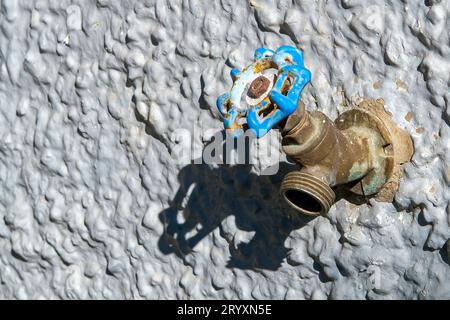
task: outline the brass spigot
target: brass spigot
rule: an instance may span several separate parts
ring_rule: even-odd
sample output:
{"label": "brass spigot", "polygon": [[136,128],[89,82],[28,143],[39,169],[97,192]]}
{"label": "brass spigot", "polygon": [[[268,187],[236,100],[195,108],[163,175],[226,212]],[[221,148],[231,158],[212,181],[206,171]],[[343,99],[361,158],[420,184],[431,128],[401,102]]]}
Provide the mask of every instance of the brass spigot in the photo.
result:
{"label": "brass spigot", "polygon": [[280,192],[288,204],[303,214],[316,215],[327,213],[336,198],[333,188],[339,185],[347,185],[350,191],[356,194],[367,196],[377,194],[377,199],[381,201],[391,201],[398,187],[398,180],[401,175],[401,165],[411,159],[413,152],[413,145],[410,136],[403,130],[397,127],[389,113],[385,111],[383,100],[365,100],[355,108],[342,114],[333,122],[322,112],[307,112],[303,104],[299,102],[296,112],[287,119],[282,131],[283,138],[282,142],[284,153],[302,167],[298,171],[288,172],[281,185]]}

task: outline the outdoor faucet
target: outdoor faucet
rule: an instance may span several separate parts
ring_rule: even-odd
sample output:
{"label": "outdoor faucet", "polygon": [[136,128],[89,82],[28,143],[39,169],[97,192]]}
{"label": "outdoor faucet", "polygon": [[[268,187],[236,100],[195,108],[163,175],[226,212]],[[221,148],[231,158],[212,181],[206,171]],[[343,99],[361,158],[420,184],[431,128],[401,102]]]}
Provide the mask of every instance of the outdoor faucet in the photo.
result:
{"label": "outdoor faucet", "polygon": [[241,71],[233,68],[231,75],[234,83],[230,92],[218,97],[217,106],[223,118],[226,130],[237,136],[250,129],[259,139],[276,126],[281,126],[283,152],[299,165],[299,170],[288,173],[281,182],[280,193],[288,204],[301,213],[309,215],[326,214],[335,200],[334,187],[341,185],[353,193],[359,195],[368,196],[375,195],[378,201],[392,201],[402,174],[401,165],[409,161],[413,153],[413,145],[410,135],[395,124],[390,113],[385,110],[383,100],[365,100],[356,107],[343,113],[333,122],[323,112],[308,112],[300,99],[301,92],[311,78],[311,72],[303,66],[303,52],[295,47],[283,46],[275,51],[263,48],[256,50],[254,63]]}

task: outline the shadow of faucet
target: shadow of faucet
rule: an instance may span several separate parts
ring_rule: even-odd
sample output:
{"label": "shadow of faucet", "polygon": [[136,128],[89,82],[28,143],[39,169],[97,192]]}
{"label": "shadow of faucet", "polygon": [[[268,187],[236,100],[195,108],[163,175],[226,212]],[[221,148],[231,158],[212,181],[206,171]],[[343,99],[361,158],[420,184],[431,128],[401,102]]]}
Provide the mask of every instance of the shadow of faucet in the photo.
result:
{"label": "shadow of faucet", "polygon": [[[258,175],[252,171],[252,165],[248,164],[236,165],[219,165],[214,167],[205,163],[199,164],[190,164],[181,169],[178,176],[180,186],[169,207],[159,213],[159,218],[165,227],[165,232],[160,238],[158,244],[160,251],[166,254],[175,254],[182,259],[194,250],[197,244],[217,228],[222,236],[228,241],[230,257],[226,267],[245,269],[261,269],[276,270],[281,264],[289,251],[284,246],[284,241],[290,232],[303,226],[313,218],[299,215],[286,205],[279,194],[279,187],[282,179],[287,172],[293,170],[294,166],[285,162],[280,162],[278,172],[273,175]],[[223,222],[233,214],[237,229],[247,232],[254,232],[253,238],[247,242],[243,241],[236,244]]]}

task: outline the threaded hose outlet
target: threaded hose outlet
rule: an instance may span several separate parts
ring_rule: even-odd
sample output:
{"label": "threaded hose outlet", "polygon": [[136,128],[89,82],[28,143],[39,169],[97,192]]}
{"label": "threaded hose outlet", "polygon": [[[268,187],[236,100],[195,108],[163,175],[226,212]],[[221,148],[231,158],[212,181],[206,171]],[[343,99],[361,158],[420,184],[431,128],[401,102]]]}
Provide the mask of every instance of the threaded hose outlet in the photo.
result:
{"label": "threaded hose outlet", "polygon": [[281,194],[289,205],[298,211],[303,214],[315,216],[327,213],[334,202],[335,198],[335,193],[328,185],[318,178],[310,174],[298,171],[294,171],[287,174],[283,180],[280,189]]}

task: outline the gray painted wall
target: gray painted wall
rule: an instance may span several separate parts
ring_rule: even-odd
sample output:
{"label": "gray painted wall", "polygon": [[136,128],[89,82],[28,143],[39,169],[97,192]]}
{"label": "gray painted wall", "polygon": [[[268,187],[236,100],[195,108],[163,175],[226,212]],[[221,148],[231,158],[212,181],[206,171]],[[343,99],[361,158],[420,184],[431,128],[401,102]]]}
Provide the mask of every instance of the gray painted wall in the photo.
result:
{"label": "gray painted wall", "polygon": [[[418,299],[450,298],[450,267],[446,243],[450,237],[450,91],[449,0],[367,1],[357,0],[327,1],[272,0],[170,1],[158,0],[136,1],[105,0],[91,1],[0,0],[0,298],[173,298]],[[249,65],[255,49],[262,46],[274,49],[281,45],[299,45],[305,51],[305,63],[314,75],[302,98],[309,110],[321,110],[333,119],[348,108],[343,101],[358,102],[362,97],[383,98],[397,122],[412,135],[416,150],[413,161],[405,167],[405,175],[394,203],[370,203],[357,206],[343,199],[334,205],[328,216],[309,221],[292,213],[278,196],[279,182],[290,167],[283,162],[277,175],[261,176],[250,166],[186,165],[175,159],[172,150],[189,147],[171,134],[179,129],[223,128],[215,108],[215,98],[230,87],[229,69]],[[204,144],[196,135],[192,147],[198,156]]]}

